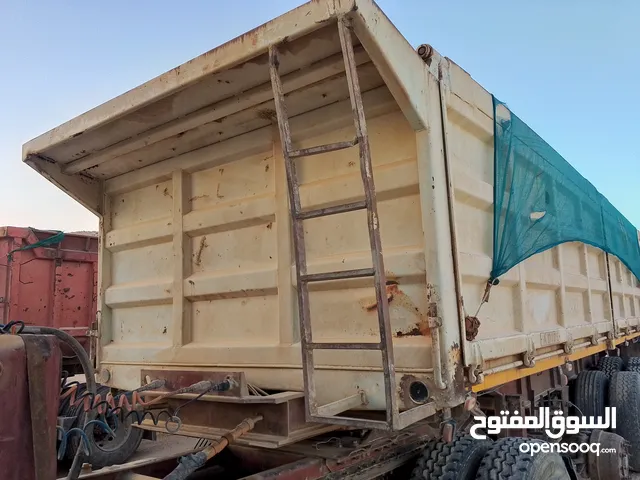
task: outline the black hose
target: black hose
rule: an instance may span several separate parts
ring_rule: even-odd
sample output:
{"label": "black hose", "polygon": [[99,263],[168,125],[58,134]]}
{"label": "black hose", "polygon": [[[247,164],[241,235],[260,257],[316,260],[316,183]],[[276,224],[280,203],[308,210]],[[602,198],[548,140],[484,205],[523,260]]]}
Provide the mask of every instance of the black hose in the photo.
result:
{"label": "black hose", "polygon": [[[95,397],[97,393],[97,387],[95,379],[95,372],[88,355],[86,351],[78,341],[74,337],[63,331],[54,328],[44,327],[25,326],[20,333],[23,334],[30,334],[53,335],[71,347],[78,358],[82,367],[88,392]],[[83,453],[81,448],[78,448],[66,480],[77,480],[81,471],[83,460]],[[94,418],[95,412],[92,410],[86,412],[83,430]],[[90,441],[93,436],[93,429],[89,429],[86,433]]]}

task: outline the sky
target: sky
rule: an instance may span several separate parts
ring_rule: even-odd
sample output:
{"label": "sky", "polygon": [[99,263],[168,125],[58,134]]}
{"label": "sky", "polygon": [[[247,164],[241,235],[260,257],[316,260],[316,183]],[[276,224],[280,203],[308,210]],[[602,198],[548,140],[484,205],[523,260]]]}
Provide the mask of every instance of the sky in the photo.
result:
{"label": "sky", "polygon": [[[594,0],[478,1],[378,0],[379,5],[413,46],[428,42],[471,74],[478,82],[504,102],[598,188],[634,224],[640,227],[640,192],[637,187],[640,176],[640,123],[636,117],[640,109],[640,31],[637,27],[640,7],[638,0],[598,1]],[[183,1],[159,0],[61,1],[39,0],[24,1],[0,0],[0,213],[0,224],[73,231],[97,229],[97,218],[20,161],[22,143],[174,67],[301,4],[302,0],[195,0]]]}

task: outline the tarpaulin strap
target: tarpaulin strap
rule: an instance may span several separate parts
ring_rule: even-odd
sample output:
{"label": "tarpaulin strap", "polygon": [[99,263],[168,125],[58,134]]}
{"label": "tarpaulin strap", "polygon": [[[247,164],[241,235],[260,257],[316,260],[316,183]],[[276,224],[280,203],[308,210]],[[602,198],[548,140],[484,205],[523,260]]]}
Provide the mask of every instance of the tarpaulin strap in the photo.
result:
{"label": "tarpaulin strap", "polygon": [[482,307],[486,303],[488,303],[492,286],[498,285],[500,283],[498,278],[490,277],[486,284],[482,299],[480,304],[474,316],[476,319]]}
{"label": "tarpaulin strap", "polygon": [[63,240],[65,235],[63,231],[58,231],[56,234],[48,238],[39,241],[35,243],[18,248],[11,251],[6,255],[9,261],[13,261],[13,255],[15,252],[32,249],[40,247],[45,247],[59,244]]}

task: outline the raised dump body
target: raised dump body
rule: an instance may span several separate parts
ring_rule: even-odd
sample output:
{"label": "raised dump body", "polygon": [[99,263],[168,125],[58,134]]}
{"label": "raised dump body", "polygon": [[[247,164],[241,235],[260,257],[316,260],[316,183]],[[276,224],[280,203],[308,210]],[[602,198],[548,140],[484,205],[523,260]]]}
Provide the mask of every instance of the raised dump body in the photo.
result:
{"label": "raised dump body", "polygon": [[[259,392],[305,392],[308,421],[399,429],[446,407],[462,404],[469,389],[481,390],[601,351],[637,334],[640,293],[635,276],[619,261],[595,246],[564,242],[519,262],[486,287],[496,265],[494,251],[494,133],[496,126],[492,96],[459,67],[427,46],[415,51],[371,0],[313,1],[227,43],[25,144],[24,160],[101,217],[98,362],[102,381],[121,390],[139,387],[146,377],[188,375],[195,380],[215,372],[242,372],[248,384],[242,395]],[[387,419],[372,423],[344,410],[386,411]],[[364,276],[323,282],[312,274],[342,271]],[[379,231],[384,269],[377,272],[375,241]],[[365,199],[370,164],[375,182],[375,194]],[[288,188],[285,156],[298,174]],[[317,212],[291,220],[290,199],[301,212]],[[308,148],[340,142],[317,156]],[[348,212],[316,211],[349,203]],[[533,223],[547,212],[522,212]],[[383,282],[377,296],[375,281]],[[299,254],[303,244],[307,262]]]}

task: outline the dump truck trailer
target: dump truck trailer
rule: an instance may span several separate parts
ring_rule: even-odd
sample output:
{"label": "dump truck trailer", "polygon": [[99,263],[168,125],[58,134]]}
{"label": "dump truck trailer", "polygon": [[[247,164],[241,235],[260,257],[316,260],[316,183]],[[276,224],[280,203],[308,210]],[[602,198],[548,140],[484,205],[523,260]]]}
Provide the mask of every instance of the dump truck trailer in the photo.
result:
{"label": "dump truck trailer", "polygon": [[[439,478],[426,458],[450,445],[478,458],[470,469],[489,475],[497,451],[536,435],[522,430],[480,445],[464,434],[475,416],[505,411],[535,412],[544,404],[600,414],[604,406],[618,406],[618,417],[636,412],[619,394],[640,388],[640,377],[633,370],[640,312],[640,248],[637,231],[602,195],[507,107],[460,67],[427,44],[412,48],[372,0],[314,0],[186,63],[26,143],[22,152],[26,163],[100,217],[96,378],[100,383],[129,394],[129,411],[151,411],[161,404],[165,415],[138,419],[141,429],[234,444],[234,448],[317,456],[316,442],[337,438],[343,457],[353,459],[359,448],[396,448],[403,432],[412,439],[400,463],[408,464],[429,440],[417,468],[419,478]],[[640,425],[610,432],[594,430],[620,451],[612,457],[562,456],[560,479],[579,471],[594,478],[623,478],[640,451]],[[309,478],[320,478],[332,469],[320,468]],[[352,441],[355,432],[375,432]]]}
{"label": "dump truck trailer", "polygon": [[[92,357],[94,352],[90,351],[92,325],[96,320],[98,241],[94,232],[72,232],[48,231],[25,227],[1,226],[0,231],[0,323],[5,324],[12,320],[20,320],[29,325],[49,326],[61,329],[75,337]],[[82,372],[76,356],[67,351],[63,358],[65,372],[71,376]]]}

